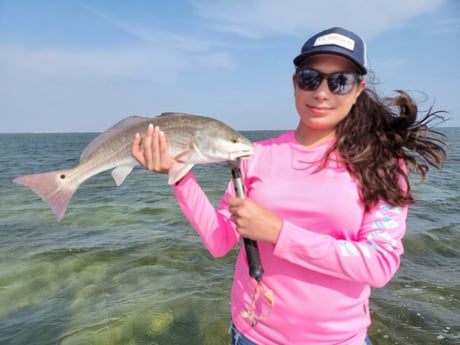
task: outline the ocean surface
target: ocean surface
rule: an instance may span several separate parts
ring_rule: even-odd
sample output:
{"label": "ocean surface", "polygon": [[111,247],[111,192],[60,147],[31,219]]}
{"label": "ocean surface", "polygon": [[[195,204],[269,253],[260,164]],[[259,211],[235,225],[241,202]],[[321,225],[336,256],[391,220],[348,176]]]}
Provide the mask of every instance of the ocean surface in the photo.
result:
{"label": "ocean surface", "polygon": [[[77,164],[82,151],[96,133],[68,134],[0,134],[0,344],[16,345],[43,344],[77,345],[137,345],[150,344],[225,345],[229,343],[229,296],[236,250],[220,259],[212,258],[182,214],[164,175],[152,174],[136,168],[121,187],[116,187],[108,171],[96,176],[82,185],[73,198],[62,222],[58,223],[45,203],[27,188],[11,183],[15,176],[66,168]],[[392,281],[385,288],[373,290],[371,305],[373,323],[369,333],[374,344],[460,344],[460,128],[443,128],[450,141],[449,160],[442,171],[432,171],[423,185],[415,175],[413,185],[418,203],[411,207],[401,267]],[[217,206],[230,177],[230,169],[224,163],[194,167],[194,172],[212,202]],[[254,131],[243,133],[253,140],[274,136],[279,132]]]}

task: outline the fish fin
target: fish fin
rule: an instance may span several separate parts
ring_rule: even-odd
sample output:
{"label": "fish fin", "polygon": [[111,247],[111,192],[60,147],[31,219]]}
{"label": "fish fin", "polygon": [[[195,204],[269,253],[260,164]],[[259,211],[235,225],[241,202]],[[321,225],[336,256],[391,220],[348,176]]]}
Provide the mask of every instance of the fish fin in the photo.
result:
{"label": "fish fin", "polygon": [[[188,149],[183,151],[175,156],[174,159],[177,161],[182,163],[195,164],[204,162],[205,163],[207,162],[206,157],[207,156],[203,155],[196,145],[192,142],[192,147]],[[192,163],[189,162],[194,162]]]}
{"label": "fish fin", "polygon": [[192,169],[193,165],[194,164],[180,163],[175,163],[171,168],[169,172],[169,177],[168,182],[171,186],[172,185],[177,182],[181,179]]}
{"label": "fish fin", "polygon": [[80,162],[84,161],[97,149],[105,142],[112,137],[126,130],[127,128],[135,126],[145,122],[146,123],[153,120],[151,118],[136,116],[131,116],[121,120],[117,123],[99,135],[89,143],[82,153],[80,157]]}
{"label": "fish fin", "polygon": [[174,157],[175,160],[182,163],[183,162],[185,162],[191,156],[194,154],[194,150],[195,149],[191,148],[190,149],[183,151]]}
{"label": "fish fin", "polygon": [[127,164],[121,165],[116,167],[111,173],[112,176],[117,186],[118,186],[122,185],[126,178],[137,164],[137,162],[133,159],[134,162],[130,162]]}
{"label": "fish fin", "polygon": [[202,132],[198,130],[194,135],[192,140],[192,144],[194,151],[194,156],[195,161],[200,162],[207,162],[207,158],[206,157],[201,151],[199,148],[201,145],[201,147],[205,147],[206,146],[202,144],[207,142],[205,141],[209,141],[209,138],[208,138],[201,133]]}
{"label": "fish fin", "polygon": [[65,169],[44,173],[20,176],[13,180],[14,183],[26,186],[40,196],[45,203],[47,203],[53,212],[58,222],[62,220],[65,214],[67,208],[73,195],[81,183],[74,179],[67,178],[70,171],[70,169]]}

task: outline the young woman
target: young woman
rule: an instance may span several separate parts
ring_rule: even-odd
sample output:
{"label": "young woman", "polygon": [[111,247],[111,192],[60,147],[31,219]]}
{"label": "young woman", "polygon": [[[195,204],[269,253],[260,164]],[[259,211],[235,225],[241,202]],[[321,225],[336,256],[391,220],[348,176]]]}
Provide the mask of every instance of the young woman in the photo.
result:
{"label": "young woman", "polygon": [[[446,157],[442,136],[428,128],[427,124],[439,114],[429,112],[422,121],[417,121],[417,107],[407,93],[400,91],[398,97],[383,100],[367,87],[363,77],[366,73],[365,42],[354,33],[341,28],[331,28],[315,35],[306,41],[294,62],[296,69],[292,78],[299,121],[297,128],[276,138],[256,143],[253,157],[242,162],[241,168],[246,198],[236,198],[232,182],[228,187],[219,207],[215,210],[191,172],[173,187],[180,206],[212,255],[221,257],[238,244],[243,237],[257,241],[264,272],[262,286],[248,275],[247,259],[244,247],[238,253],[231,296],[232,344],[315,344],[333,344],[352,345],[371,344],[366,333],[370,323],[369,308],[370,287],[383,287],[393,276],[398,268],[403,248],[401,241],[405,232],[408,206],[414,202],[408,178],[409,172],[419,172],[424,178],[430,164],[439,168]],[[167,137],[157,128],[150,128],[143,140],[138,135],[133,142],[132,153],[144,168],[152,171],[166,173],[174,162],[168,153]],[[272,291],[274,296],[260,297],[254,301],[254,292]]]}

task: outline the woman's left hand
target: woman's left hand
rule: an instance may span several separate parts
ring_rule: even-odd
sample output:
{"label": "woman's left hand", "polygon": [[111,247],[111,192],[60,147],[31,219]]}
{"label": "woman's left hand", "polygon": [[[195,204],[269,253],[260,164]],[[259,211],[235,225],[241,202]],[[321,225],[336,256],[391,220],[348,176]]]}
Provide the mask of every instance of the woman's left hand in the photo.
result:
{"label": "woman's left hand", "polygon": [[278,217],[270,211],[258,205],[248,198],[230,198],[228,201],[228,207],[232,220],[236,226],[237,232],[243,237],[254,240],[267,242],[275,244],[278,238],[282,225],[282,219]]}
{"label": "woman's left hand", "polygon": [[144,137],[137,133],[131,145],[131,153],[132,155],[144,169],[154,172],[167,174],[171,168],[176,162],[175,159],[170,156],[169,151],[169,145],[166,137],[159,127],[155,127],[151,124],[150,124]]}

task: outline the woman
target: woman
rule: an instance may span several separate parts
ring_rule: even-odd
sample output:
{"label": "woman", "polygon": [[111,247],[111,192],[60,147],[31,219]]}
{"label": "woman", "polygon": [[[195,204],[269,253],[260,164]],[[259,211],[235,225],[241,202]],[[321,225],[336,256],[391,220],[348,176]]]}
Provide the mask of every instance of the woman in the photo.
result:
{"label": "woman", "polygon": [[[253,300],[258,283],[248,275],[247,260],[244,248],[238,253],[231,296],[232,344],[347,344],[352,345],[371,344],[366,333],[370,323],[369,308],[370,287],[383,287],[393,276],[398,268],[403,248],[401,240],[405,234],[408,205],[414,203],[408,177],[409,172],[418,172],[424,177],[430,165],[440,167],[446,156],[442,137],[427,127],[427,123],[439,114],[430,112],[422,121],[416,121],[417,107],[405,91],[392,100],[382,100],[366,86],[365,43],[356,34],[341,28],[331,28],[315,35],[306,41],[294,62],[296,70],[292,78],[299,123],[295,130],[255,144],[255,152],[249,160],[242,161],[241,169],[247,198],[235,198],[231,182],[219,207],[213,208],[191,172],[174,186],[176,197],[183,211],[213,256],[222,256],[238,244],[242,237],[257,241],[264,272],[263,289],[273,292],[273,298]],[[144,139],[137,135],[133,143],[132,153],[145,169],[166,174],[174,161],[168,154],[167,137],[157,128],[150,128]]]}

